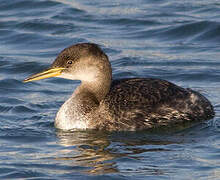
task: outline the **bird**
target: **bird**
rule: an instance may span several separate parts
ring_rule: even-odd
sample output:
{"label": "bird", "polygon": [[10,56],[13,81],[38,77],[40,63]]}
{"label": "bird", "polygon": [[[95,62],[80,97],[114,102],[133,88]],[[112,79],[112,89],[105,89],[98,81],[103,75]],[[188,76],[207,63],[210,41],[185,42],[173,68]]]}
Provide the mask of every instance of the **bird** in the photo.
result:
{"label": "bird", "polygon": [[124,78],[113,80],[112,75],[112,69],[108,57],[98,45],[93,43],[79,43],[70,46],[61,51],[49,68],[41,72],[28,77],[22,82],[28,82],[53,77],[58,77],[73,80],[81,80],[80,84],[66,102],[61,106],[56,115],[54,124],[57,129],[66,130],[87,130],[92,129],[96,130],[119,131],[133,131],[148,130],[174,127],[189,123],[198,123],[213,118],[215,114],[214,109],[209,100],[200,93],[188,88],[184,88],[166,80],[154,78]]}

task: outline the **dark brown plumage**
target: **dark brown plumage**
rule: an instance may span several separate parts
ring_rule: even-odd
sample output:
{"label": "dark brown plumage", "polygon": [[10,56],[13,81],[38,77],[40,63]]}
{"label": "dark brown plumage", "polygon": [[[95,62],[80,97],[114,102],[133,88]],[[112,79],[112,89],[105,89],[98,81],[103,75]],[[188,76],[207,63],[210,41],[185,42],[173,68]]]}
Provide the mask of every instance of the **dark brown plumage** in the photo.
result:
{"label": "dark brown plumage", "polygon": [[[206,98],[197,92],[190,89],[185,89],[167,81],[158,79],[146,78],[136,78],[132,79],[113,80],[111,88],[105,99],[101,102],[100,106],[105,108],[99,108],[105,113],[99,112],[103,117],[99,117],[100,121],[94,122],[98,124],[96,128],[110,130],[136,130],[151,129],[163,127],[171,127],[175,128],[176,125],[180,125],[186,123],[193,125],[194,124],[214,117],[214,111],[212,106]],[[105,118],[109,120],[100,120]]]}

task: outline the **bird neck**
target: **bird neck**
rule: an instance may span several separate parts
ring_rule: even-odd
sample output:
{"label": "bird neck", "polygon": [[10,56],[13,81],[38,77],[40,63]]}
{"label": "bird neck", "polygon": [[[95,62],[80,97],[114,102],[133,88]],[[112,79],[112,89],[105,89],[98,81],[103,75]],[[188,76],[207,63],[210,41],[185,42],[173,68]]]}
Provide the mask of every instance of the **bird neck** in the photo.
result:
{"label": "bird neck", "polygon": [[82,95],[84,94],[88,94],[88,93],[93,95],[97,100],[99,102],[103,100],[109,91],[110,90],[111,82],[112,81],[111,76],[105,77],[102,76],[102,78],[99,78],[93,81],[87,82],[86,80],[85,82],[83,81],[77,88],[74,93],[74,95],[80,97],[78,96],[84,97],[86,97]]}

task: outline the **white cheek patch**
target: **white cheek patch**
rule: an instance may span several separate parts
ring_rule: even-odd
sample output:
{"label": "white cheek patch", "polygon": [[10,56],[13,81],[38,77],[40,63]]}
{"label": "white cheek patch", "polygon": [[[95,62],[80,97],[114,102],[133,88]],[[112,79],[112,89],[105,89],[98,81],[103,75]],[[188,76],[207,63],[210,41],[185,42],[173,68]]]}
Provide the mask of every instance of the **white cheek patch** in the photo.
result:
{"label": "white cheek patch", "polygon": [[96,78],[97,72],[98,74],[98,69],[93,67],[87,67],[89,68],[79,70],[77,74],[76,75],[77,79],[81,80],[82,81],[90,82],[95,80]]}
{"label": "white cheek patch", "polygon": [[71,73],[62,72],[62,74],[57,77],[68,79],[75,80],[79,80],[87,82],[90,82],[95,81],[98,73],[98,68],[94,67],[86,67],[88,68],[76,70],[76,72],[69,72]]}

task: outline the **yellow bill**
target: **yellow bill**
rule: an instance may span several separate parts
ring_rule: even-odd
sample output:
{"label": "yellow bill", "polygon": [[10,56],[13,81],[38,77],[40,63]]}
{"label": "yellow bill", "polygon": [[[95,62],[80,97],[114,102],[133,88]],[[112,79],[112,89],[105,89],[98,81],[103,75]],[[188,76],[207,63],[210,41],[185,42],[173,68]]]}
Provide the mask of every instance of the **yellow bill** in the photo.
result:
{"label": "yellow bill", "polygon": [[64,68],[52,68],[48,70],[45,70],[45,71],[32,75],[24,80],[23,82],[27,82],[43,79],[57,76],[61,74],[62,70],[66,69]]}

